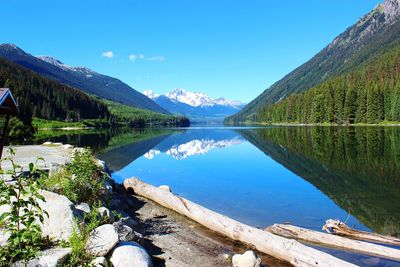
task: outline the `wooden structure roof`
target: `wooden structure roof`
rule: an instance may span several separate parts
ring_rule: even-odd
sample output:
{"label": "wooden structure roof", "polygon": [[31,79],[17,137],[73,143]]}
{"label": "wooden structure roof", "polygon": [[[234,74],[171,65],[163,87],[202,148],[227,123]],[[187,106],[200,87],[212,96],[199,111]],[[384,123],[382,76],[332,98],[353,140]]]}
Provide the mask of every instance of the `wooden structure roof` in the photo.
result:
{"label": "wooden structure roof", "polygon": [[19,112],[18,105],[13,97],[9,88],[0,88],[0,115],[15,115]]}

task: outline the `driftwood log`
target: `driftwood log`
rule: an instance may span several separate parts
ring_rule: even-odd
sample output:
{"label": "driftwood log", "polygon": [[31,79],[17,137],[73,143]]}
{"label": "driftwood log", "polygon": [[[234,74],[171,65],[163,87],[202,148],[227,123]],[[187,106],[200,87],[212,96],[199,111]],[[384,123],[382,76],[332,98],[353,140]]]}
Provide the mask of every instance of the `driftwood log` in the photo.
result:
{"label": "driftwood log", "polygon": [[265,229],[267,231],[274,234],[289,238],[292,238],[328,247],[349,250],[355,252],[379,257],[393,260],[400,261],[400,250],[370,243],[354,240],[339,236],[332,235],[315,231],[294,226],[290,225],[279,224],[275,224]]}
{"label": "driftwood log", "polygon": [[152,186],[143,182],[136,178],[131,178],[124,181],[124,187],[127,189],[133,189],[136,194],[152,200],[165,207],[173,210],[189,218],[214,231],[230,238],[233,240],[245,243],[264,253],[268,254],[274,257],[288,262],[295,266],[356,266],[352,264],[334,257],[328,254],[304,245],[295,240],[284,238],[268,232],[243,224],[228,217],[212,211],[197,204],[175,195],[168,190]]}
{"label": "driftwood log", "polygon": [[326,221],[326,224],[321,228],[331,234],[343,236],[354,239],[368,241],[376,243],[389,244],[389,245],[400,246],[400,239],[394,237],[382,235],[374,233],[371,233],[363,231],[355,230],[349,227],[344,223],[339,220],[330,219]]}

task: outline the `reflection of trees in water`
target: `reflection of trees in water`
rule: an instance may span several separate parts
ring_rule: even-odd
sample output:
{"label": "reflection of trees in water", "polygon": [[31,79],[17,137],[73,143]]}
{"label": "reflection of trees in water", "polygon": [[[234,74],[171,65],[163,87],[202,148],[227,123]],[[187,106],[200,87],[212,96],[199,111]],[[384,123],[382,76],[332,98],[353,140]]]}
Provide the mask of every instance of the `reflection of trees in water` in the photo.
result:
{"label": "reflection of trees in water", "polygon": [[318,188],[345,210],[348,211],[367,226],[378,232],[396,235],[400,235],[400,129],[392,127],[274,127],[249,130],[238,130],[241,134],[265,153]]}

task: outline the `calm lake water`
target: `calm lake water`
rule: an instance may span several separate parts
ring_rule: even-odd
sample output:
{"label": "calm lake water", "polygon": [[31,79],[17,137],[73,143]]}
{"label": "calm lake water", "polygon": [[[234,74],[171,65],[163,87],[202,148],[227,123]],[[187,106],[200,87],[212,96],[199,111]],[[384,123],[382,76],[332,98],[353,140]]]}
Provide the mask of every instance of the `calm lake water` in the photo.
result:
{"label": "calm lake water", "polygon": [[[95,132],[87,134],[71,134],[50,138],[51,140],[92,147],[101,159],[105,160],[113,171],[113,178],[120,183],[126,178],[135,176],[153,185],[169,185],[173,192],[213,210],[250,225],[262,228],[275,223],[288,223],[320,231],[326,219],[337,218],[358,229],[399,236],[400,232],[400,127],[279,127],[257,128],[220,128],[203,128],[135,130]],[[354,262],[360,265],[377,266],[399,266],[395,262],[340,252],[332,252],[337,256]]]}

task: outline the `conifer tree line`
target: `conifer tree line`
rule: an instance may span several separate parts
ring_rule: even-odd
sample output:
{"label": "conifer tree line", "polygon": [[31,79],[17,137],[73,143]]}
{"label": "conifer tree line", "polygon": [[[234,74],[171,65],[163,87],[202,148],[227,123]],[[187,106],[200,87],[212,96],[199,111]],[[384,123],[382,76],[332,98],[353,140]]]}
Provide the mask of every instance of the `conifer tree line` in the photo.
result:
{"label": "conifer tree line", "polygon": [[26,117],[32,116],[51,120],[78,121],[85,119],[107,119],[111,116],[106,105],[92,97],[85,94],[78,90],[49,79],[43,77],[33,72],[6,60],[0,58],[0,87],[6,87],[10,88],[19,105],[21,116]]}
{"label": "conifer tree line", "polygon": [[400,122],[400,46],[396,46],[384,54],[360,67],[359,69],[348,74],[342,75],[322,83],[313,88],[301,93],[295,93],[280,101],[270,106],[261,108],[256,115],[256,120],[269,123],[279,122],[296,123],[318,123],[347,124],[366,123],[375,124],[383,121]]}

